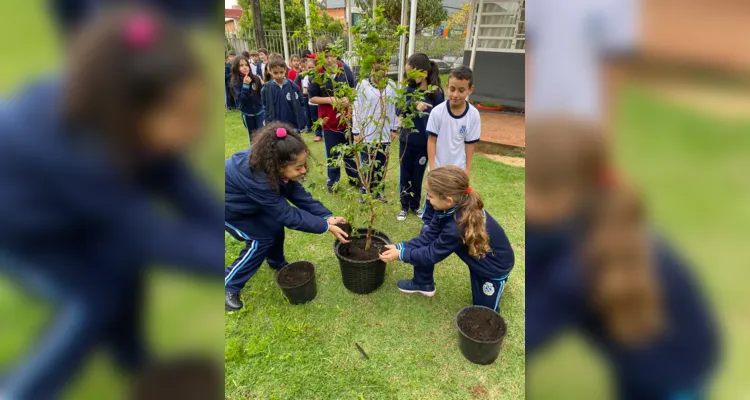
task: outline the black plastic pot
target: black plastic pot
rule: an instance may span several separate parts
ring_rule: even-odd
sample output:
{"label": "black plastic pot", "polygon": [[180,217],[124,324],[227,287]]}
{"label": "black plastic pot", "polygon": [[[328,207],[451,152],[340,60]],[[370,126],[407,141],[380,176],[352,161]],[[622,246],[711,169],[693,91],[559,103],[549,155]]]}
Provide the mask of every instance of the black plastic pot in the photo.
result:
{"label": "black plastic pot", "polygon": [[[458,332],[459,342],[459,347],[464,357],[473,363],[484,365],[492,364],[497,359],[504,339],[507,334],[507,325],[504,319],[498,313],[491,309],[483,306],[472,305],[464,308],[457,313],[456,318],[456,327]],[[498,339],[494,341],[483,341],[470,338],[461,328],[459,323],[466,313],[468,311],[474,309],[481,309],[491,315],[491,318],[496,318],[503,330],[502,336]]]}
{"label": "black plastic pot", "polygon": [[[315,266],[311,263],[303,261],[288,264],[280,269],[276,276],[276,281],[280,288],[291,304],[304,304],[314,299],[317,294],[317,289],[315,277]],[[281,274],[296,269],[309,269],[312,273],[310,278],[303,283],[292,287],[284,287],[279,281],[279,277]]]}
{"label": "black plastic pot", "polygon": [[[386,264],[378,258],[364,261],[354,260],[342,255],[340,249],[343,244],[337,240],[334,243],[334,253],[339,261],[343,284],[349,290],[358,294],[367,294],[376,290],[383,284],[385,275]],[[385,244],[391,244],[390,238],[382,232],[375,230],[372,238],[373,242],[380,241]],[[367,228],[361,228],[356,230],[362,238],[366,237],[367,232]]]}

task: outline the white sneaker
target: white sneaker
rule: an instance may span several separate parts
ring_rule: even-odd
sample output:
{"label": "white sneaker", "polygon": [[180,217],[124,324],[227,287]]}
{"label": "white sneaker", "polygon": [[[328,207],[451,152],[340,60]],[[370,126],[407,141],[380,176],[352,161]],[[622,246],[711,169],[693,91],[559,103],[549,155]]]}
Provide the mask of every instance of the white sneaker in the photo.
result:
{"label": "white sneaker", "polygon": [[399,221],[403,221],[406,219],[407,215],[407,211],[403,210],[401,210],[397,215],[397,220]]}

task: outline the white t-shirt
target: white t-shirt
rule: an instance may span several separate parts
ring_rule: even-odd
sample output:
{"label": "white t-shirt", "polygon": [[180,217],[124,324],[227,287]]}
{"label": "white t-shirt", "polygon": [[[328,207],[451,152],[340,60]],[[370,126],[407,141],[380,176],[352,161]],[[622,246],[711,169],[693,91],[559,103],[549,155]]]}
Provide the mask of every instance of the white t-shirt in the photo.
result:
{"label": "white t-shirt", "polygon": [[603,88],[602,62],[608,55],[626,53],[637,46],[639,28],[639,0],[568,0],[563,5],[547,0],[536,0],[527,3],[527,50],[531,64],[527,84],[526,116],[562,113],[597,120],[602,116]]}
{"label": "white t-shirt", "polygon": [[448,100],[434,107],[429,116],[426,131],[428,135],[437,136],[434,168],[446,165],[453,165],[466,169],[466,162],[465,145],[478,142],[481,134],[481,122],[478,110],[466,101],[467,107],[462,115],[453,115],[449,106]]}
{"label": "white t-shirt", "polygon": [[[382,93],[379,88],[375,86],[368,80],[363,80],[358,86],[356,90],[357,94],[353,107],[352,132],[356,135],[363,135],[366,143],[390,143],[390,132],[398,129],[398,120],[396,114],[396,87],[393,81],[389,81]],[[385,106],[385,116],[381,114]]]}

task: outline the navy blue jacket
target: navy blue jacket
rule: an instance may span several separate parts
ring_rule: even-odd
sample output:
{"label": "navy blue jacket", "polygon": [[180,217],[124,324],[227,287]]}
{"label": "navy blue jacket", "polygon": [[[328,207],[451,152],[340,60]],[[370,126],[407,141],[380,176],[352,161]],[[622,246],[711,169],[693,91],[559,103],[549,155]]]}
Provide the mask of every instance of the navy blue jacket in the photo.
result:
{"label": "navy blue jacket", "polygon": [[[405,110],[409,110],[412,103],[422,101],[433,106],[426,109],[423,116],[414,118],[414,127],[415,131],[411,129],[402,129],[400,137],[400,142],[407,145],[407,149],[417,149],[426,151],[428,138],[428,134],[426,132],[426,128],[430,113],[433,107],[443,102],[445,98],[441,90],[434,93],[434,100],[426,96],[422,100],[415,99],[410,95],[407,97]],[[417,89],[407,88],[407,94],[413,94]],[[398,115],[403,115],[402,109],[396,111]]]}
{"label": "navy blue jacket", "polygon": [[[644,348],[636,350],[623,347],[609,338],[601,321],[591,308],[585,293],[584,280],[575,255],[569,248],[565,249],[557,246],[565,241],[561,235],[543,237],[537,233],[531,233],[538,238],[530,238],[528,230],[526,242],[534,240],[538,249],[544,243],[549,251],[544,258],[527,258],[526,303],[526,344],[527,354],[531,355],[566,328],[577,327],[586,335],[613,365],[620,398],[627,399],[664,399],[671,398],[682,391],[698,389],[707,379],[718,358],[719,342],[715,322],[693,278],[683,264],[663,242],[656,240],[657,277],[662,285],[662,294],[665,300],[668,331],[663,337]],[[557,255],[552,260],[551,253],[556,251]]]}
{"label": "navy blue jacket", "polygon": [[[212,274],[222,266],[220,231],[221,208],[215,196],[196,179],[180,159],[158,159],[140,163],[134,176],[127,178],[115,167],[109,154],[92,136],[73,135],[81,132],[62,123],[62,83],[56,78],[36,83],[16,96],[0,110],[0,249],[38,267],[39,271],[83,288],[89,285],[116,285],[117,281],[107,279],[122,274],[132,274],[150,262],[192,268]],[[153,200],[159,196],[175,208],[176,216],[171,217],[160,211]]]}
{"label": "navy blue jacket", "polygon": [[255,93],[250,86],[254,83],[248,84],[241,83],[233,88],[236,100],[237,107],[242,113],[255,116],[264,111],[263,105],[260,96],[255,95]]}
{"label": "navy blue jacket", "polygon": [[396,248],[400,250],[399,260],[415,265],[433,265],[443,260],[454,253],[467,264],[471,271],[482,278],[493,279],[507,277],[514,265],[514,254],[508,238],[503,229],[491,215],[485,211],[487,229],[490,241],[490,251],[485,257],[477,258],[469,255],[468,248],[463,242],[460,228],[456,223],[455,207],[443,213],[437,212],[431,222],[422,231],[419,236],[409,241],[397,244]]}
{"label": "navy blue jacket", "polygon": [[326,219],[333,214],[318,201],[312,198],[299,182],[280,183],[277,191],[269,185],[268,178],[264,172],[252,170],[249,165],[250,150],[245,150],[234,154],[225,161],[225,230],[239,240],[253,239],[262,241],[272,239],[280,229],[287,228],[304,232],[321,234],[329,231]]}
{"label": "navy blue jacket", "polygon": [[232,75],[231,70],[231,63],[227,62],[226,64],[225,62],[225,86],[228,87],[230,86],[231,76]]}
{"label": "navy blue jacket", "polygon": [[302,116],[302,93],[298,86],[292,81],[285,79],[285,83],[281,86],[273,80],[265,83],[261,91],[261,101],[264,107],[266,115],[266,122],[281,121],[289,124],[296,129],[301,130],[305,126]]}

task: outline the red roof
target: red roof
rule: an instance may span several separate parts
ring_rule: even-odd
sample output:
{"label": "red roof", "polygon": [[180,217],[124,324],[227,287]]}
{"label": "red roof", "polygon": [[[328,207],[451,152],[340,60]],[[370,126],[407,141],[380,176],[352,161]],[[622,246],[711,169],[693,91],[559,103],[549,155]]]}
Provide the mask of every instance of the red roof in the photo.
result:
{"label": "red roof", "polygon": [[232,8],[234,9],[225,9],[225,18],[227,18],[240,19],[242,15],[243,10],[241,8],[237,9]]}

